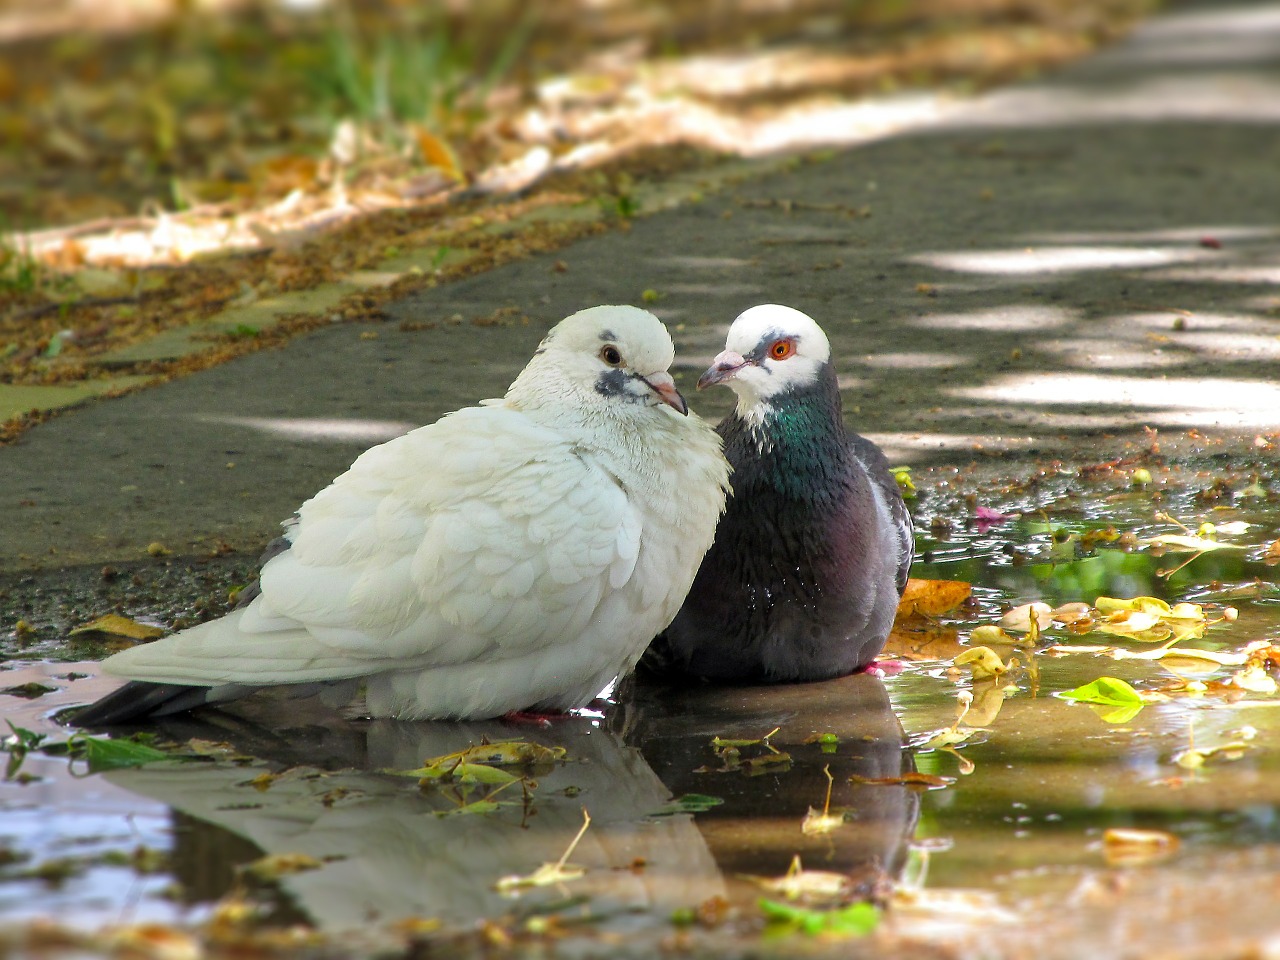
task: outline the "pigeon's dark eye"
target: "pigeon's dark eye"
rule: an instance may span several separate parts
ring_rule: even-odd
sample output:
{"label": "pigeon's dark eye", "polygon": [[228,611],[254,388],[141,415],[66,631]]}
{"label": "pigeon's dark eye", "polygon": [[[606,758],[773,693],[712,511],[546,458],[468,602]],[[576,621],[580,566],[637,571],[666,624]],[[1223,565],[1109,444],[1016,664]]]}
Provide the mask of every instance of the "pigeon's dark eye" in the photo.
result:
{"label": "pigeon's dark eye", "polygon": [[616,346],[609,344],[603,347],[600,353],[601,359],[610,366],[615,367],[619,367],[623,365],[623,358]]}
{"label": "pigeon's dark eye", "polygon": [[794,339],[781,339],[774,342],[769,349],[769,354],[772,359],[779,360],[783,360],[792,356],[795,352],[796,347]]}

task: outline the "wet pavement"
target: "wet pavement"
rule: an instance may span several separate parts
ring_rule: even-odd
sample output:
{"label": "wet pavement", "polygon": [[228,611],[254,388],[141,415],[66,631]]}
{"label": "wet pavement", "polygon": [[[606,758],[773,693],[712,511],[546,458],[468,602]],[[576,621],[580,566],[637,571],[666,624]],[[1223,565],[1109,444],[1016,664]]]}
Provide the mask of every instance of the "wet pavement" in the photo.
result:
{"label": "wet pavement", "polygon": [[[647,955],[656,950],[886,956],[1274,956],[1280,945],[1272,904],[1280,867],[1276,694],[1174,696],[1118,723],[1054,695],[1107,674],[1152,692],[1176,676],[1154,661],[997,649],[1020,664],[986,687],[949,663],[973,631],[1012,604],[1150,595],[1241,611],[1191,645],[1230,654],[1280,631],[1268,546],[1280,536],[1270,435],[1280,424],[1273,370],[1280,334],[1280,74],[1280,6],[1181,7],[1148,23],[1128,42],[1050,77],[961,104],[931,127],[736,183],[702,200],[397,304],[383,325],[337,325],[158,388],[86,407],[36,427],[0,454],[0,623],[13,685],[40,676],[56,691],[31,701],[0,693],[0,718],[61,740],[53,714],[102,688],[87,660],[103,649],[63,641],[69,627],[113,608],[167,625],[216,612],[283,518],[370,444],[506,387],[549,325],[583,305],[643,298],[672,326],[685,386],[717,350],[735,313],[766,299],[805,308],[828,329],[841,365],[848,419],[916,469],[920,575],[975,583],[975,604],[927,634],[899,674],[775,689],[620,690],[609,710],[549,727],[352,722],[278,703],[171,725],[160,733],[203,757],[88,775],[78,763],[32,751],[0,786],[0,920],[53,916],[81,930],[152,920],[198,927],[247,887],[237,868],[271,854],[305,854],[317,864],[251,893],[275,929],[303,920],[353,952],[404,948],[406,917],[456,950],[555,948],[574,955]],[[871,940],[761,939],[760,880],[783,877],[797,854],[805,869],[841,873],[857,897],[903,892]],[[489,789],[440,787],[393,775],[487,738],[529,739],[567,752],[505,790],[493,812],[456,813]],[[1156,557],[1140,541],[1175,528],[1156,513],[1243,531],[1168,577],[1185,555]],[[571,859],[587,876],[508,898],[493,888],[498,879],[556,861],[580,827],[585,806],[593,821]],[[1161,830],[1177,848],[1126,867],[1102,844],[1106,828]],[[956,721],[960,693],[973,695],[967,738],[943,750],[932,736]],[[805,815],[826,805],[827,767],[839,825],[806,834]],[[984,531],[972,519],[979,502],[1017,516]],[[914,772],[942,777],[930,787],[863,782]],[[726,391],[693,399],[709,418],[727,409]],[[713,739],[758,740],[731,762]],[[1247,743],[1189,767],[1187,751]],[[1135,464],[1152,470],[1149,489],[1130,487]],[[1112,525],[1134,541],[1085,540]],[[1201,667],[1204,678],[1226,680],[1235,667]]]}

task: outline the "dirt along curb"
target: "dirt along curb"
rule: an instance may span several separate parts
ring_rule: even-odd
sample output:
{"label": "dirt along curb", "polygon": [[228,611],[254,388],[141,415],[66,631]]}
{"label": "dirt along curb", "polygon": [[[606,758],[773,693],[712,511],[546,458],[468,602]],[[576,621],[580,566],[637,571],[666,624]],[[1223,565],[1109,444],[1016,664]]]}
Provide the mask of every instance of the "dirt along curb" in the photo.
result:
{"label": "dirt along curb", "polygon": [[[685,388],[722,343],[727,324],[744,307],[771,300],[803,308],[826,326],[839,359],[849,421],[882,442],[894,460],[915,465],[931,512],[957,470],[978,462],[988,478],[1024,476],[1055,459],[1077,466],[1150,448],[1149,426],[1186,462],[1228,452],[1239,468],[1274,473],[1257,459],[1280,422],[1280,389],[1272,380],[1280,342],[1280,249],[1275,172],[1280,166],[1280,86],[1275,79],[1275,26],[1259,6],[1203,5],[1154,19],[1124,43],[1045,79],[952,105],[891,138],[814,158],[745,163],[668,182],[642,202],[657,211],[633,224],[382,304],[383,322],[325,325],[285,345],[54,419],[0,450],[0,570],[8,573],[2,631],[58,571],[85,570],[85,598],[107,589],[95,580],[102,565],[162,569],[169,554],[244,567],[295,507],[371,444],[505,388],[549,325],[571,311],[603,301],[647,304],[672,326]],[[392,265],[398,271],[430,269],[438,248],[425,248]],[[697,410],[713,419],[728,409],[729,394],[693,397]],[[258,303],[255,324],[290,314],[290,308]],[[187,332],[146,349],[180,349]]]}

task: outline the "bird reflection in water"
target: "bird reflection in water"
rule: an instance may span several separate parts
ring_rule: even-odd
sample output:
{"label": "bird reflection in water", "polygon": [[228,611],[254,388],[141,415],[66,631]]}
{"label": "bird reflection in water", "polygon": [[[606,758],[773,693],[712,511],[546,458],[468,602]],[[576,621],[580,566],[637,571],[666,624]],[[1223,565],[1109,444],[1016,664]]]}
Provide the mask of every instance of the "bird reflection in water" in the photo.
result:
{"label": "bird reflection in water", "polygon": [[[165,737],[227,742],[255,763],[162,764],[107,773],[118,786],[171,806],[175,820],[174,872],[190,902],[208,902],[230,890],[237,866],[267,854],[305,854],[321,866],[279,878],[281,920],[306,920],[328,933],[370,928],[413,917],[439,918],[448,928],[470,928],[477,920],[528,916],[571,899],[594,917],[593,930],[635,935],[665,932],[671,912],[719,898],[751,910],[761,890],[744,877],[782,876],[798,853],[806,868],[848,874],[864,895],[874,897],[902,868],[919,809],[917,795],[906,787],[852,783],[849,777],[891,777],[913,769],[902,731],[879,678],[861,675],[799,686],[670,690],[629,686],[601,719],[572,715],[543,727],[494,721],[467,723],[345,721],[320,708],[309,716],[295,701],[250,703],[164,723]],[[564,761],[536,768],[531,803],[521,803],[518,786],[502,795],[516,801],[492,814],[443,816],[439,791],[382,771],[406,770],[486,740],[521,739],[567,750]],[[580,880],[530,890],[515,901],[495,890],[495,881],[557,860],[581,826],[584,808],[592,821],[571,859],[589,872]],[[756,739],[777,727],[769,743],[792,761],[760,774],[696,772],[721,765],[710,745],[714,737]],[[809,807],[822,807],[828,784],[824,766],[834,778],[831,808],[845,810],[846,822],[822,835],[803,834],[800,826]],[[703,812],[660,815],[676,797],[692,793],[721,797],[725,802]],[[834,754],[804,740],[818,732],[839,738]],[[255,787],[254,779],[268,771],[281,774]]]}

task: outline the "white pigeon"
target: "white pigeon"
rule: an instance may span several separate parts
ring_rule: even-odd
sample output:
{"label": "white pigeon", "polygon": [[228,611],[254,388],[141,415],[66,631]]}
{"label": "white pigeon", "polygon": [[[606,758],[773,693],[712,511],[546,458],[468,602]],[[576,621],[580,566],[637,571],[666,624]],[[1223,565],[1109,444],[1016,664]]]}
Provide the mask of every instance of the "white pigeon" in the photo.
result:
{"label": "white pigeon", "polygon": [[104,671],[137,680],[80,712],[79,725],[109,725],[236,698],[263,686],[322,684],[333,703],[364,688],[364,715],[405,719],[495,717],[515,710],[563,710],[582,706],[634,665],[648,643],[677,614],[726,504],[728,469],[717,433],[689,410],[669,373],[673,342],[656,316],[630,306],[600,306],[576,313],[553,327],[502,400],[487,400],[364,452],[348,471],[302,506],[286,527],[286,548],[265,562],[254,601],[218,619],[109,657]]}

